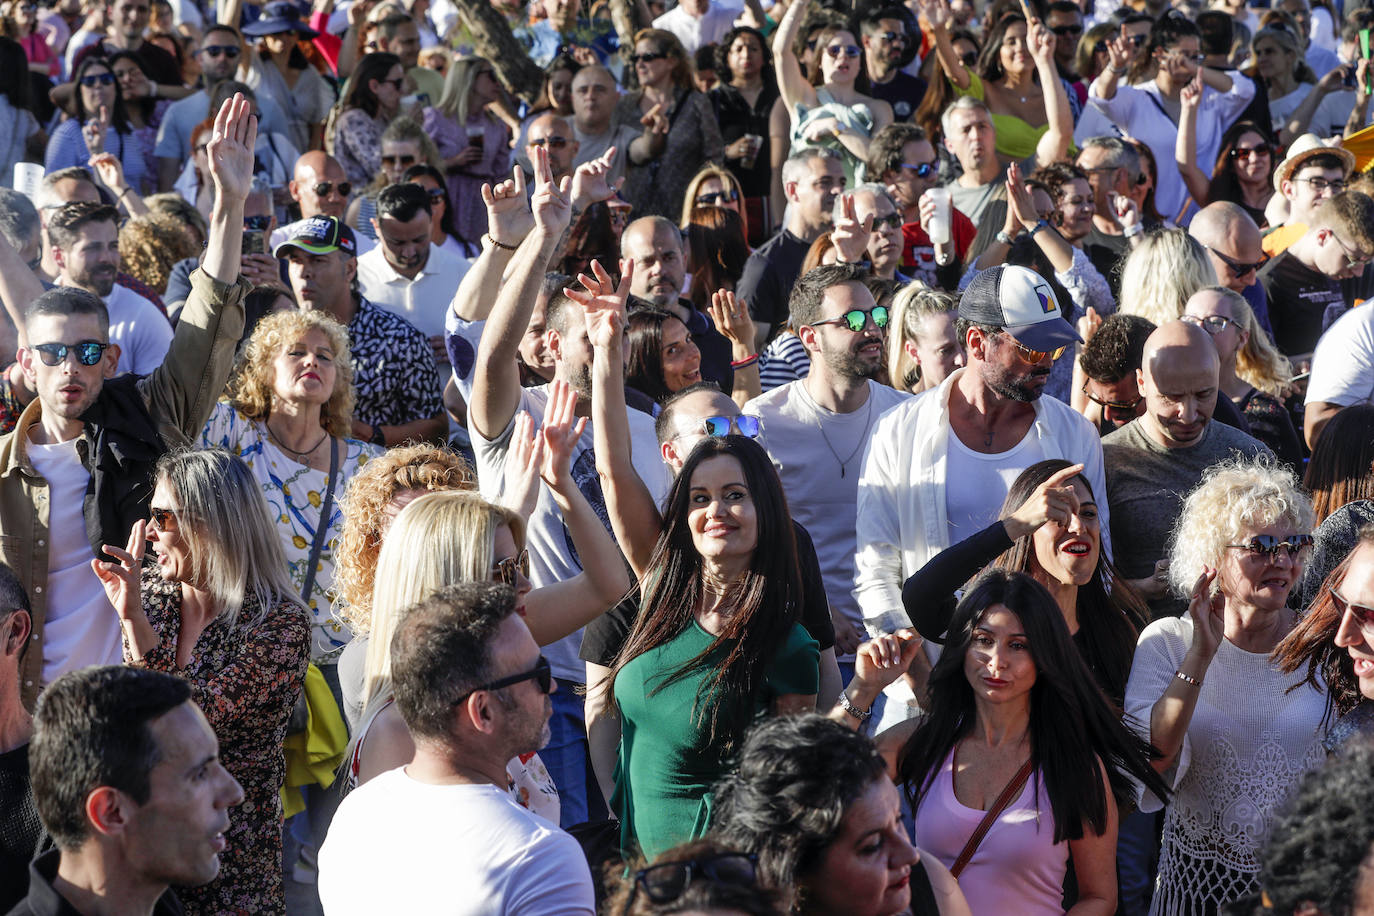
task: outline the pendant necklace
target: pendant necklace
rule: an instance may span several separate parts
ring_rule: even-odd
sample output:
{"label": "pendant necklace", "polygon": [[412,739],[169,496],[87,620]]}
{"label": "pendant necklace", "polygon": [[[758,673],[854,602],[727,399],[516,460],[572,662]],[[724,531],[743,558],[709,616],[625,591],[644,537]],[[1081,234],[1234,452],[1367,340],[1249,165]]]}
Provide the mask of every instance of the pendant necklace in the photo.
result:
{"label": "pendant necklace", "polygon": [[312,453],[321,446],[330,434],[325,430],[320,440],[308,449],[304,451],[297,451],[284,444],[264,422],[264,426],[267,430],[269,436],[278,447],[292,455],[296,456],[298,461],[308,455]]}
{"label": "pendant necklace", "polygon": [[840,466],[840,478],[846,478],[846,465],[862,452],[868,440],[868,434],[871,426],[874,395],[870,388],[866,409],[867,413],[864,430],[859,439],[856,447],[847,458],[842,459],[831,443],[826,432],[824,424],[821,420],[820,407],[812,402],[816,412],[816,423],[828,450]]}

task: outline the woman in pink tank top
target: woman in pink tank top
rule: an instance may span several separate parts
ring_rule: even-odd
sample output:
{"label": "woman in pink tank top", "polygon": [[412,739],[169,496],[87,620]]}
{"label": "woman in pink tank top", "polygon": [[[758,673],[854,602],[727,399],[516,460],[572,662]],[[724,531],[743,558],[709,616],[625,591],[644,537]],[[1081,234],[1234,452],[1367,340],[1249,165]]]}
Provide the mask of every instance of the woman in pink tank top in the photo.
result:
{"label": "woman in pink tank top", "polygon": [[[952,620],[944,652],[930,676],[925,716],[885,732],[878,741],[911,797],[916,816],[916,844],[954,871],[974,916],[1063,914],[1067,903],[1072,916],[1110,916],[1117,906],[1115,864],[1118,806],[1132,797],[1130,776],[1153,788],[1162,784],[1149,763],[1152,750],[1128,730],[1094,682],[1049,591],[1026,574],[989,569],[970,587]],[[1065,900],[1064,882],[1071,863],[1077,880],[1076,899]],[[992,811],[1001,808],[978,841],[972,840]]]}

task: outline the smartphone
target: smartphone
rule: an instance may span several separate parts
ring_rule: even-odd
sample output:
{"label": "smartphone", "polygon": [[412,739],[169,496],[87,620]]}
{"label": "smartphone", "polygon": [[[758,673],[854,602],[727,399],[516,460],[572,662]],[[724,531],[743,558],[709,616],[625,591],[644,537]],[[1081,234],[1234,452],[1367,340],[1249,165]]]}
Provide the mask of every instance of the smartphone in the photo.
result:
{"label": "smartphone", "polygon": [[243,233],[241,253],[244,255],[255,254],[263,254],[267,253],[266,234],[265,230],[250,230]]}

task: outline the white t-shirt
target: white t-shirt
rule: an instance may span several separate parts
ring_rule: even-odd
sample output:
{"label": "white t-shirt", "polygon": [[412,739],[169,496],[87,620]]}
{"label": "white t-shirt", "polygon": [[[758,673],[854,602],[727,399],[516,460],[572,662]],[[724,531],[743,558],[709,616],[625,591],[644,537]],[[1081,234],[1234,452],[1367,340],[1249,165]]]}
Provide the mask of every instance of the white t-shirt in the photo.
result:
{"label": "white t-shirt", "polygon": [[174,334],[168,320],[148,299],[126,287],[116,284],[110,295],[103,300],[109,312],[109,342],[120,345],[121,351],[117,367],[117,375],[131,372],[138,375],[149,375],[164,362]]}
{"label": "white t-shirt", "polygon": [[[1326,95],[1320,102],[1309,123],[1308,130],[1321,138],[1341,136],[1348,118],[1354,106],[1355,91],[1343,89]],[[1314,89],[1311,84],[1300,84],[1295,90],[1283,96],[1269,99],[1269,109],[1276,134],[1287,125],[1289,120]]]}
{"label": "white t-shirt", "polygon": [[975,534],[996,521],[1011,485],[1022,471],[1046,457],[1039,439],[1030,433],[1008,451],[990,454],[977,452],[969,448],[950,430],[946,474],[946,506],[949,542],[953,545]]}
{"label": "white t-shirt", "polygon": [[594,916],[595,906],[590,873],[579,844],[568,834],[514,803],[505,790],[493,785],[432,785],[413,780],[402,767],[377,776],[348,795],[338,808],[319,854],[318,890],[325,916],[372,916],[379,913],[443,914],[450,916]]}
{"label": "white t-shirt", "polygon": [[383,249],[380,244],[358,258],[358,282],[363,295],[372,302],[405,318],[428,337],[442,337],[445,333],[445,316],[463,277],[471,266],[468,260],[431,243],[429,256],[424,268],[412,279],[402,276],[386,261]]}
{"label": "white t-shirt", "polygon": [[1334,323],[1320,339],[1314,353],[1306,398],[1308,404],[1324,402],[1344,407],[1365,403],[1374,403],[1374,309],[1367,305],[1349,311]]}
{"label": "white t-shirt", "polygon": [[48,483],[49,511],[48,577],[42,586],[48,589],[43,645],[43,681],[46,685],[64,673],[91,665],[119,664],[122,658],[118,617],[91,565],[93,554],[86,532],[83,503],[90,477],[77,452],[77,439],[54,445],[25,444],[32,465]]}
{"label": "white t-shirt", "polygon": [[863,628],[863,615],[852,592],[855,572],[857,494],[862,458],[872,428],[883,413],[911,396],[870,380],[866,405],[848,414],[835,413],[818,406],[801,381],[792,382],[764,394],[746,404],[745,412],[763,419],[762,437],[781,479],[793,519],[805,528],[813,540],[831,609],[842,613],[855,627]]}
{"label": "white t-shirt", "polygon": [[[526,545],[530,552],[532,585],[537,588],[572,579],[583,571],[569,532],[546,485],[541,483],[536,507],[527,524]],[[496,438],[488,441],[469,425],[482,497],[495,501],[504,489],[504,463],[519,410],[527,411],[536,426],[542,425],[548,398],[548,386],[522,389],[516,414]],[[628,412],[633,465],[657,504],[662,505],[671,484],[671,476],[660,458],[652,417],[631,408]],[[570,471],[580,491],[603,519],[608,518],[595,463],[592,426],[589,421],[573,453]],[[579,657],[582,629],[542,649],[558,679],[575,685],[586,682],[585,664]]]}

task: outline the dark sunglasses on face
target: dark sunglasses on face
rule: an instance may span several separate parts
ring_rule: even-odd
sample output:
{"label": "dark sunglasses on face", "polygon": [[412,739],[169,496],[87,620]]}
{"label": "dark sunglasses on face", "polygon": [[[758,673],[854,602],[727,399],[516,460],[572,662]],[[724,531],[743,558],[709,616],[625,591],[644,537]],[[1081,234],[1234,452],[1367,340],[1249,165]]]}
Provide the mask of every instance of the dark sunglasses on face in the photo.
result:
{"label": "dark sunglasses on face", "polygon": [[1374,633],[1374,608],[1349,602],[1333,585],[1330,589],[1330,594],[1337,609],[1342,617],[1348,612],[1352,615],[1359,626],[1367,633]]}
{"label": "dark sunglasses on face", "polygon": [[1228,317],[1217,315],[1202,317],[1183,315],[1180,320],[1200,327],[1212,335],[1219,334],[1228,327],[1236,324],[1235,320]]}
{"label": "dark sunglasses on face", "polygon": [[236,59],[240,53],[239,47],[235,46],[208,46],[201,49],[200,53],[213,57],[223,56],[229,59]]}
{"label": "dark sunglasses on face", "polygon": [[962,64],[967,68],[972,68],[976,66],[978,58],[977,52],[970,52],[965,54],[961,55],[960,59]]}
{"label": "dark sunglasses on face", "polygon": [[1272,148],[1268,143],[1264,143],[1251,147],[1232,147],[1228,153],[1229,158],[1233,160],[1251,156],[1263,156],[1272,154]]}
{"label": "dark sunglasses on face", "polygon": [[35,344],[32,349],[39,354],[41,361],[48,366],[58,366],[65,362],[69,351],[75,353],[79,363],[84,366],[93,366],[99,363],[105,351],[111,344],[92,341],[85,341],[71,345],[56,343]]}
{"label": "dark sunglasses on face", "polygon": [[507,557],[493,563],[493,573],[495,577],[505,584],[513,588],[517,585],[518,579],[517,572],[528,578],[530,571],[530,555],[528,549],[523,549],[517,557]]}
{"label": "dark sunglasses on face", "polygon": [[378,81],[382,84],[391,84],[397,92],[401,91],[404,84],[404,78],[397,78],[393,79],[386,79]]}
{"label": "dark sunglasses on face", "polygon": [[714,882],[739,886],[753,886],[757,881],[757,855],[740,853],[726,853],[705,858],[650,866],[635,873],[633,890],[625,912],[629,912],[629,904],[633,902],[634,894],[641,892],[654,904],[668,904],[678,900],[695,880],[701,878]]}
{"label": "dark sunglasses on face", "polygon": [[439,202],[446,203],[446,191],[441,188],[434,188],[432,189],[426,189],[428,196],[432,203],[435,202]]}
{"label": "dark sunglasses on face", "polygon": [[1083,30],[1082,24],[1070,24],[1052,27],[1050,31],[1057,36],[1063,37],[1080,35]]}
{"label": "dark sunglasses on face", "polygon": [[850,332],[858,333],[864,330],[871,316],[875,327],[881,330],[887,326],[890,318],[889,311],[886,306],[879,305],[869,310],[855,309],[849,311],[838,317],[812,322],[812,327],[830,324],[843,324]]}
{"label": "dark sunglasses on face", "polygon": [[167,531],[174,527],[176,516],[174,510],[164,508],[150,507],[149,511],[150,523],[161,531]]}
{"label": "dark sunglasses on face", "polygon": [[1132,402],[1109,401],[1101,399],[1093,395],[1085,382],[1081,390],[1090,401],[1106,410],[1117,412],[1133,414],[1140,403],[1144,400],[1143,396],[1139,396]]}
{"label": "dark sunglasses on face", "polygon": [[383,165],[390,166],[400,165],[406,167],[413,165],[416,161],[416,157],[411,155],[384,155],[381,156],[381,161]]}
{"label": "dark sunglasses on face", "polygon": [[900,167],[903,169],[913,171],[918,178],[923,179],[929,177],[936,172],[936,167],[934,163],[927,163],[913,164],[903,162]]}
{"label": "dark sunglasses on face", "polygon": [[743,414],[735,417],[715,416],[703,418],[701,422],[701,430],[704,435],[715,437],[721,437],[736,434],[752,439],[757,438],[761,430],[761,422],[757,417]]}
{"label": "dark sunglasses on face", "polygon": [[1256,262],[1242,262],[1228,256],[1212,247],[1208,246],[1209,251],[1225,263],[1228,269],[1237,279],[1264,266],[1268,260],[1267,256]]}
{"label": "dark sunglasses on face", "polygon": [[842,55],[848,58],[857,58],[861,52],[860,48],[856,45],[841,45],[837,44],[827,46],[824,51],[831,59],[839,59]]}
{"label": "dark sunglasses on face", "polygon": [[545,138],[532,138],[527,140],[527,145],[534,147],[547,147],[553,149],[560,149],[565,148],[570,141],[566,137],[556,136]]}
{"label": "dark sunglasses on face", "polygon": [[271,220],[270,216],[261,215],[259,216],[246,216],[242,219],[245,230],[252,231],[264,231],[269,227]]}
{"label": "dark sunglasses on face", "polygon": [[315,194],[320,197],[326,197],[330,195],[332,191],[337,190],[340,197],[347,197],[351,192],[351,184],[347,182],[334,183],[325,181],[315,184],[313,188]]}
{"label": "dark sunglasses on face", "polygon": [[1296,559],[1302,551],[1313,546],[1313,537],[1309,534],[1293,534],[1281,540],[1277,535],[1254,535],[1247,543],[1227,545],[1231,548],[1245,550],[1253,554],[1267,554],[1271,560],[1276,559],[1280,550],[1286,551],[1290,559]]}
{"label": "dark sunglasses on face", "polygon": [[664,52],[655,52],[651,53],[642,53],[631,55],[629,59],[631,64],[636,65],[643,63],[649,63],[660,60],[666,59],[669,55]]}
{"label": "dark sunglasses on face", "polygon": [[512,675],[478,686],[456,700],[455,705],[467,699],[473,693],[480,691],[490,691],[508,687],[521,682],[534,679],[542,693],[546,694],[552,693],[553,681],[550,664],[545,657],[541,655],[534,668],[528,671]]}
{"label": "dark sunglasses on face", "polygon": [[896,33],[891,31],[886,31],[875,36],[890,43],[901,43],[905,44],[907,40],[907,36],[902,33]]}
{"label": "dark sunglasses on face", "polygon": [[98,85],[110,85],[114,83],[116,78],[113,73],[106,72],[99,74],[89,74],[82,77],[80,81],[82,86],[87,87],[94,87]]}
{"label": "dark sunglasses on face", "polygon": [[876,232],[880,232],[885,228],[899,228],[902,224],[902,219],[900,214],[894,212],[883,216],[875,216],[873,220],[871,231]]}
{"label": "dark sunglasses on face", "polygon": [[727,191],[712,192],[698,195],[695,202],[698,206],[716,206],[739,201],[739,193],[733,188]]}

